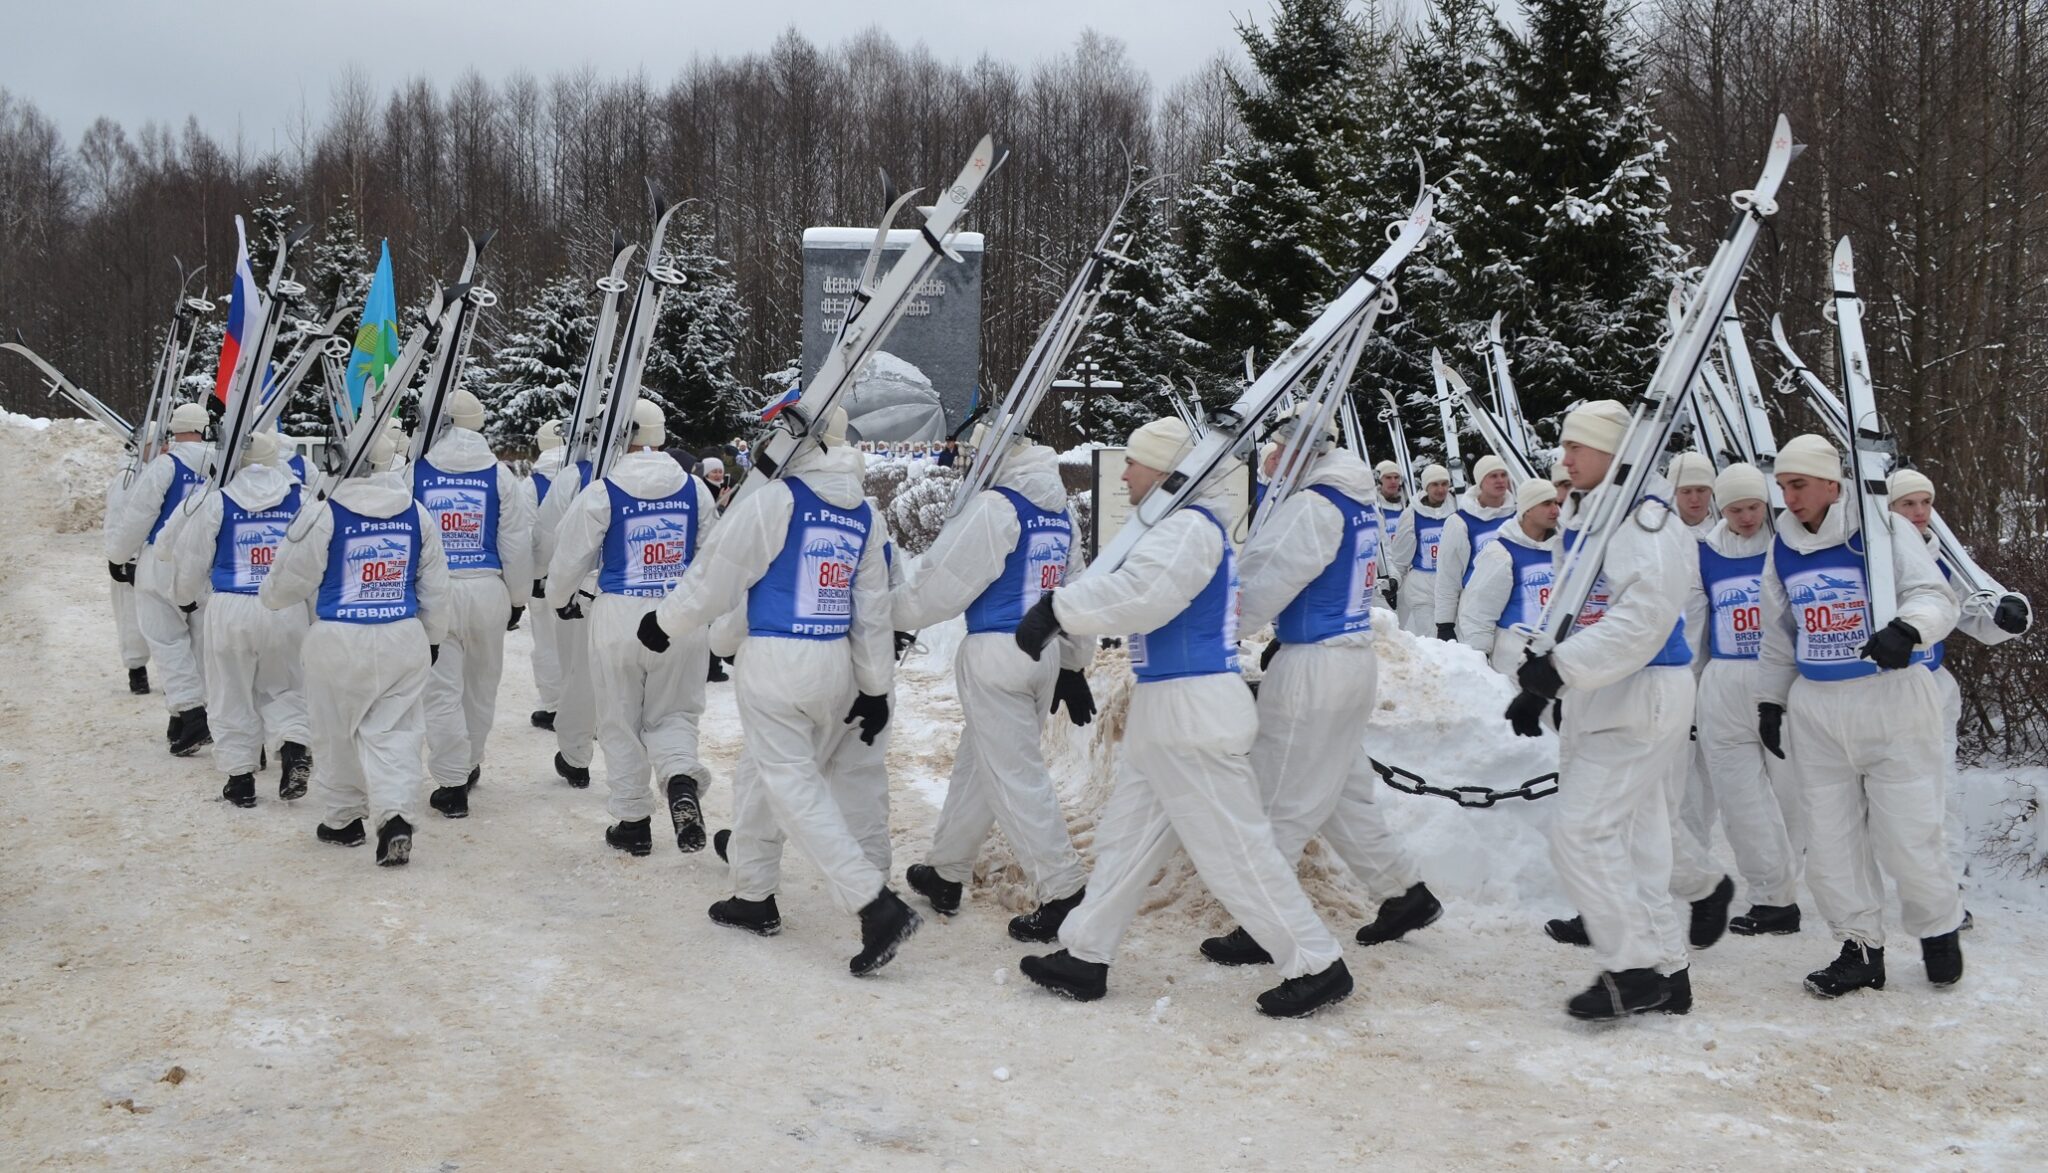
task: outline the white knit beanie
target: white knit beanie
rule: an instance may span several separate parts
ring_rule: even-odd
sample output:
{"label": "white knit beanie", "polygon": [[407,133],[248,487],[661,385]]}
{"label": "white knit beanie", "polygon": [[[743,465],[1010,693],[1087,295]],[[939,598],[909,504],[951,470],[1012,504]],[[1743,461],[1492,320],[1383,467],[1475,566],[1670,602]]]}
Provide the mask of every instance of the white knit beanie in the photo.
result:
{"label": "white knit beanie", "polygon": [[1713,487],[1716,482],[1716,474],[1711,460],[1703,454],[1695,451],[1686,451],[1678,454],[1671,459],[1665,475],[1675,489],[1694,487]]}
{"label": "white knit beanie", "polygon": [[1447,468],[1440,464],[1430,464],[1424,468],[1421,480],[1422,487],[1426,489],[1431,485],[1441,482],[1447,484],[1452,480]]}
{"label": "white knit beanie", "polygon": [[1384,477],[1388,475],[1401,475],[1401,469],[1393,460],[1382,460],[1375,466],[1374,471],[1376,477]]}
{"label": "white knit beanie", "polygon": [[1768,501],[1768,486],[1762,471],[1752,464],[1737,462],[1723,469],[1713,482],[1714,499],[1718,508],[1723,509],[1745,500]]}
{"label": "white knit beanie", "polygon": [[1894,504],[1904,497],[1917,493],[1927,493],[1931,504],[1935,494],[1935,487],[1931,479],[1916,470],[1910,469],[1902,469],[1892,474],[1888,481],[1888,504]]}
{"label": "white knit beanie", "polygon": [[1818,435],[1808,433],[1796,436],[1780,448],[1773,470],[1777,476],[1798,475],[1839,482],[1844,478],[1840,455],[1829,441]]}
{"label": "white knit beanie", "polygon": [[1174,417],[1163,417],[1145,424],[1131,434],[1127,447],[1126,456],[1129,461],[1161,472],[1172,471],[1189,449],[1191,434],[1186,424]]}
{"label": "white knit beanie", "polygon": [[1597,400],[1584,403],[1573,409],[1565,418],[1561,438],[1563,442],[1574,442],[1608,453],[1617,452],[1632,421],[1632,415],[1626,407],[1614,400]]}
{"label": "white knit beanie", "polygon": [[1524,481],[1517,487],[1515,497],[1517,518],[1536,506],[1546,503],[1555,502],[1557,498],[1556,486],[1547,480],[1533,478]]}
{"label": "white knit beanie", "polygon": [[449,397],[448,412],[452,426],[480,432],[484,426],[485,414],[483,406],[474,394],[465,389],[457,388]]}
{"label": "white knit beanie", "polygon": [[1571,481],[1570,473],[1560,455],[1552,461],[1549,470],[1549,477],[1554,486],[1559,485],[1569,485]]}
{"label": "white knit beanie", "polygon": [[1486,477],[1494,472],[1509,472],[1505,462],[1496,455],[1489,453],[1479,459],[1473,470],[1473,480],[1475,484],[1483,482]]}
{"label": "white knit beanie", "polygon": [[535,439],[537,449],[542,452],[558,449],[565,445],[562,433],[563,424],[560,419],[546,421],[536,430]]}
{"label": "white knit beanie", "polygon": [[179,404],[171,413],[168,430],[173,434],[188,432],[204,432],[208,423],[207,413],[203,405],[196,402]]}
{"label": "white knit beanie", "polygon": [[645,399],[636,399],[632,408],[633,434],[630,441],[632,445],[659,448],[665,443],[665,430],[663,413],[657,405]]}
{"label": "white knit beanie", "polygon": [[242,458],[241,467],[247,467],[258,464],[270,464],[276,459],[279,447],[277,433],[268,431],[255,431],[248,437]]}
{"label": "white knit beanie", "polygon": [[828,447],[846,444],[849,419],[845,409],[835,405],[828,412],[814,432],[821,444]]}

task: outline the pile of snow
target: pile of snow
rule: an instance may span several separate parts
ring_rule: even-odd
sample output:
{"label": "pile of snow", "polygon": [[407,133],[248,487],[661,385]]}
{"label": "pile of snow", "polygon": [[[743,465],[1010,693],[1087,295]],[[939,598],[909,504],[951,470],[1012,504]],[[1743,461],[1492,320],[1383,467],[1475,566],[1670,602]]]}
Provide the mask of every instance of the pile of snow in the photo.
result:
{"label": "pile of snow", "polygon": [[103,523],[106,488],[126,463],[123,447],[99,424],[81,419],[48,420],[0,412],[0,469],[8,469],[9,525],[28,525],[49,533],[80,533],[98,529]]}

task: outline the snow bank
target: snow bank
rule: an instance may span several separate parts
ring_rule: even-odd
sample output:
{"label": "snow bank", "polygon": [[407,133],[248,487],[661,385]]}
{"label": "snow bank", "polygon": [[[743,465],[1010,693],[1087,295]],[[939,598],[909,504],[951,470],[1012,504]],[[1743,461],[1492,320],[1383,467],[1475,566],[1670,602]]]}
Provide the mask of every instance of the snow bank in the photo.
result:
{"label": "snow bank", "polygon": [[106,488],[123,467],[126,457],[119,443],[96,423],[78,419],[47,420],[0,412],[0,468],[8,471],[7,505],[2,510],[11,529],[23,525],[47,533],[80,533],[98,529],[103,522]]}

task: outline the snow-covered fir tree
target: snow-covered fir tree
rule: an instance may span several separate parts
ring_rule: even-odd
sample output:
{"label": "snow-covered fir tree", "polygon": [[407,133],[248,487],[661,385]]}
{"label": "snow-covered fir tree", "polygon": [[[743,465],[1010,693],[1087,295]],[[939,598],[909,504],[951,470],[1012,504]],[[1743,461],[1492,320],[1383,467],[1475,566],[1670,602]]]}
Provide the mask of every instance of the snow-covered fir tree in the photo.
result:
{"label": "snow-covered fir tree", "polygon": [[667,290],[643,381],[643,395],[663,405],[670,441],[692,447],[727,440],[740,428],[746,412],[763,396],[740,382],[732,372],[739,336],[746,326],[747,314],[728,264],[715,253],[711,232],[702,215],[687,207],[677,212],[667,231],[662,261],[682,273],[685,283]]}
{"label": "snow-covered fir tree", "polygon": [[564,273],[544,283],[529,302],[511,313],[503,344],[495,352],[485,390],[480,393],[488,412],[486,435],[501,452],[531,448],[535,432],[546,421],[563,417],[569,410],[595,325],[595,295],[590,278],[580,273]]}
{"label": "snow-covered fir tree", "polygon": [[1067,429],[1089,439],[1117,444],[1141,423],[1173,412],[1166,391],[1185,368],[1186,339],[1175,329],[1174,319],[1188,293],[1175,264],[1175,249],[1167,227],[1168,200],[1154,188],[1134,194],[1111,243],[1104,289],[1095,313],[1073,357],[1098,363],[1103,377],[1124,383],[1122,392],[1068,396],[1060,405]]}
{"label": "snow-covered fir tree", "polygon": [[[300,246],[302,283],[308,288],[304,300],[308,318],[324,323],[336,309],[349,311],[336,328],[343,337],[352,337],[371,283],[373,263],[360,231],[355,210],[346,193],[341,194],[318,234]],[[323,374],[317,369],[302,382],[281,417],[284,432],[296,436],[323,435],[330,425]]]}

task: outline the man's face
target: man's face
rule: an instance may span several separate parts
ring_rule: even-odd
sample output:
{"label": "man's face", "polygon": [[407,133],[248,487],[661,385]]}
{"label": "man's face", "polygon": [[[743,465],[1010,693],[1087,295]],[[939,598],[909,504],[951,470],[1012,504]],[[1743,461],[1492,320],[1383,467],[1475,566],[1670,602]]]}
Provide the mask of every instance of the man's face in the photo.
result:
{"label": "man's face", "polygon": [[1126,462],[1122,478],[1130,504],[1134,506],[1140,504],[1146,495],[1161,481],[1167,476],[1167,472],[1151,468],[1136,462]]}
{"label": "man's face", "polygon": [[1678,512],[1683,522],[1688,526],[1696,526],[1711,515],[1713,490],[1711,486],[1693,485],[1676,490],[1675,499]]}
{"label": "man's face", "polygon": [[1787,509],[1810,531],[1817,529],[1827,511],[1839,498],[1841,487],[1839,482],[1797,474],[1778,474],[1777,479],[1785,498]]}
{"label": "man's face", "polygon": [[1397,472],[1391,472],[1379,476],[1379,489],[1383,497],[1392,500],[1399,496],[1403,483],[1403,476]]}
{"label": "man's face", "polygon": [[1933,498],[1931,494],[1923,492],[1914,492],[1891,503],[1891,510],[1905,518],[1924,534],[1930,525],[1933,511]]}
{"label": "man's face", "polygon": [[1509,486],[1509,474],[1503,470],[1496,470],[1487,474],[1481,481],[1479,487],[1479,499],[1481,504],[1490,508],[1500,505],[1505,499]]}
{"label": "man's face", "polygon": [[1271,444],[1261,463],[1261,479],[1270,481],[1279,465],[1280,459],[1284,451],[1284,445],[1278,444]]}
{"label": "man's face", "polygon": [[1558,503],[1554,500],[1533,506],[1523,513],[1520,520],[1523,530],[1529,537],[1539,539],[1555,528],[1561,511]]}
{"label": "man's face", "polygon": [[1563,448],[1565,466],[1571,478],[1571,487],[1582,491],[1596,488],[1605,477],[1613,461],[1613,454],[1597,449],[1576,441],[1565,441]]}
{"label": "man's face", "polygon": [[1735,502],[1722,511],[1722,517],[1727,523],[1731,532],[1740,537],[1748,537],[1754,534],[1763,524],[1767,516],[1767,504],[1754,498]]}
{"label": "man's face", "polygon": [[1448,496],[1449,488],[1449,481],[1437,481],[1429,484],[1425,487],[1424,496],[1427,503],[1434,507],[1442,505]]}

